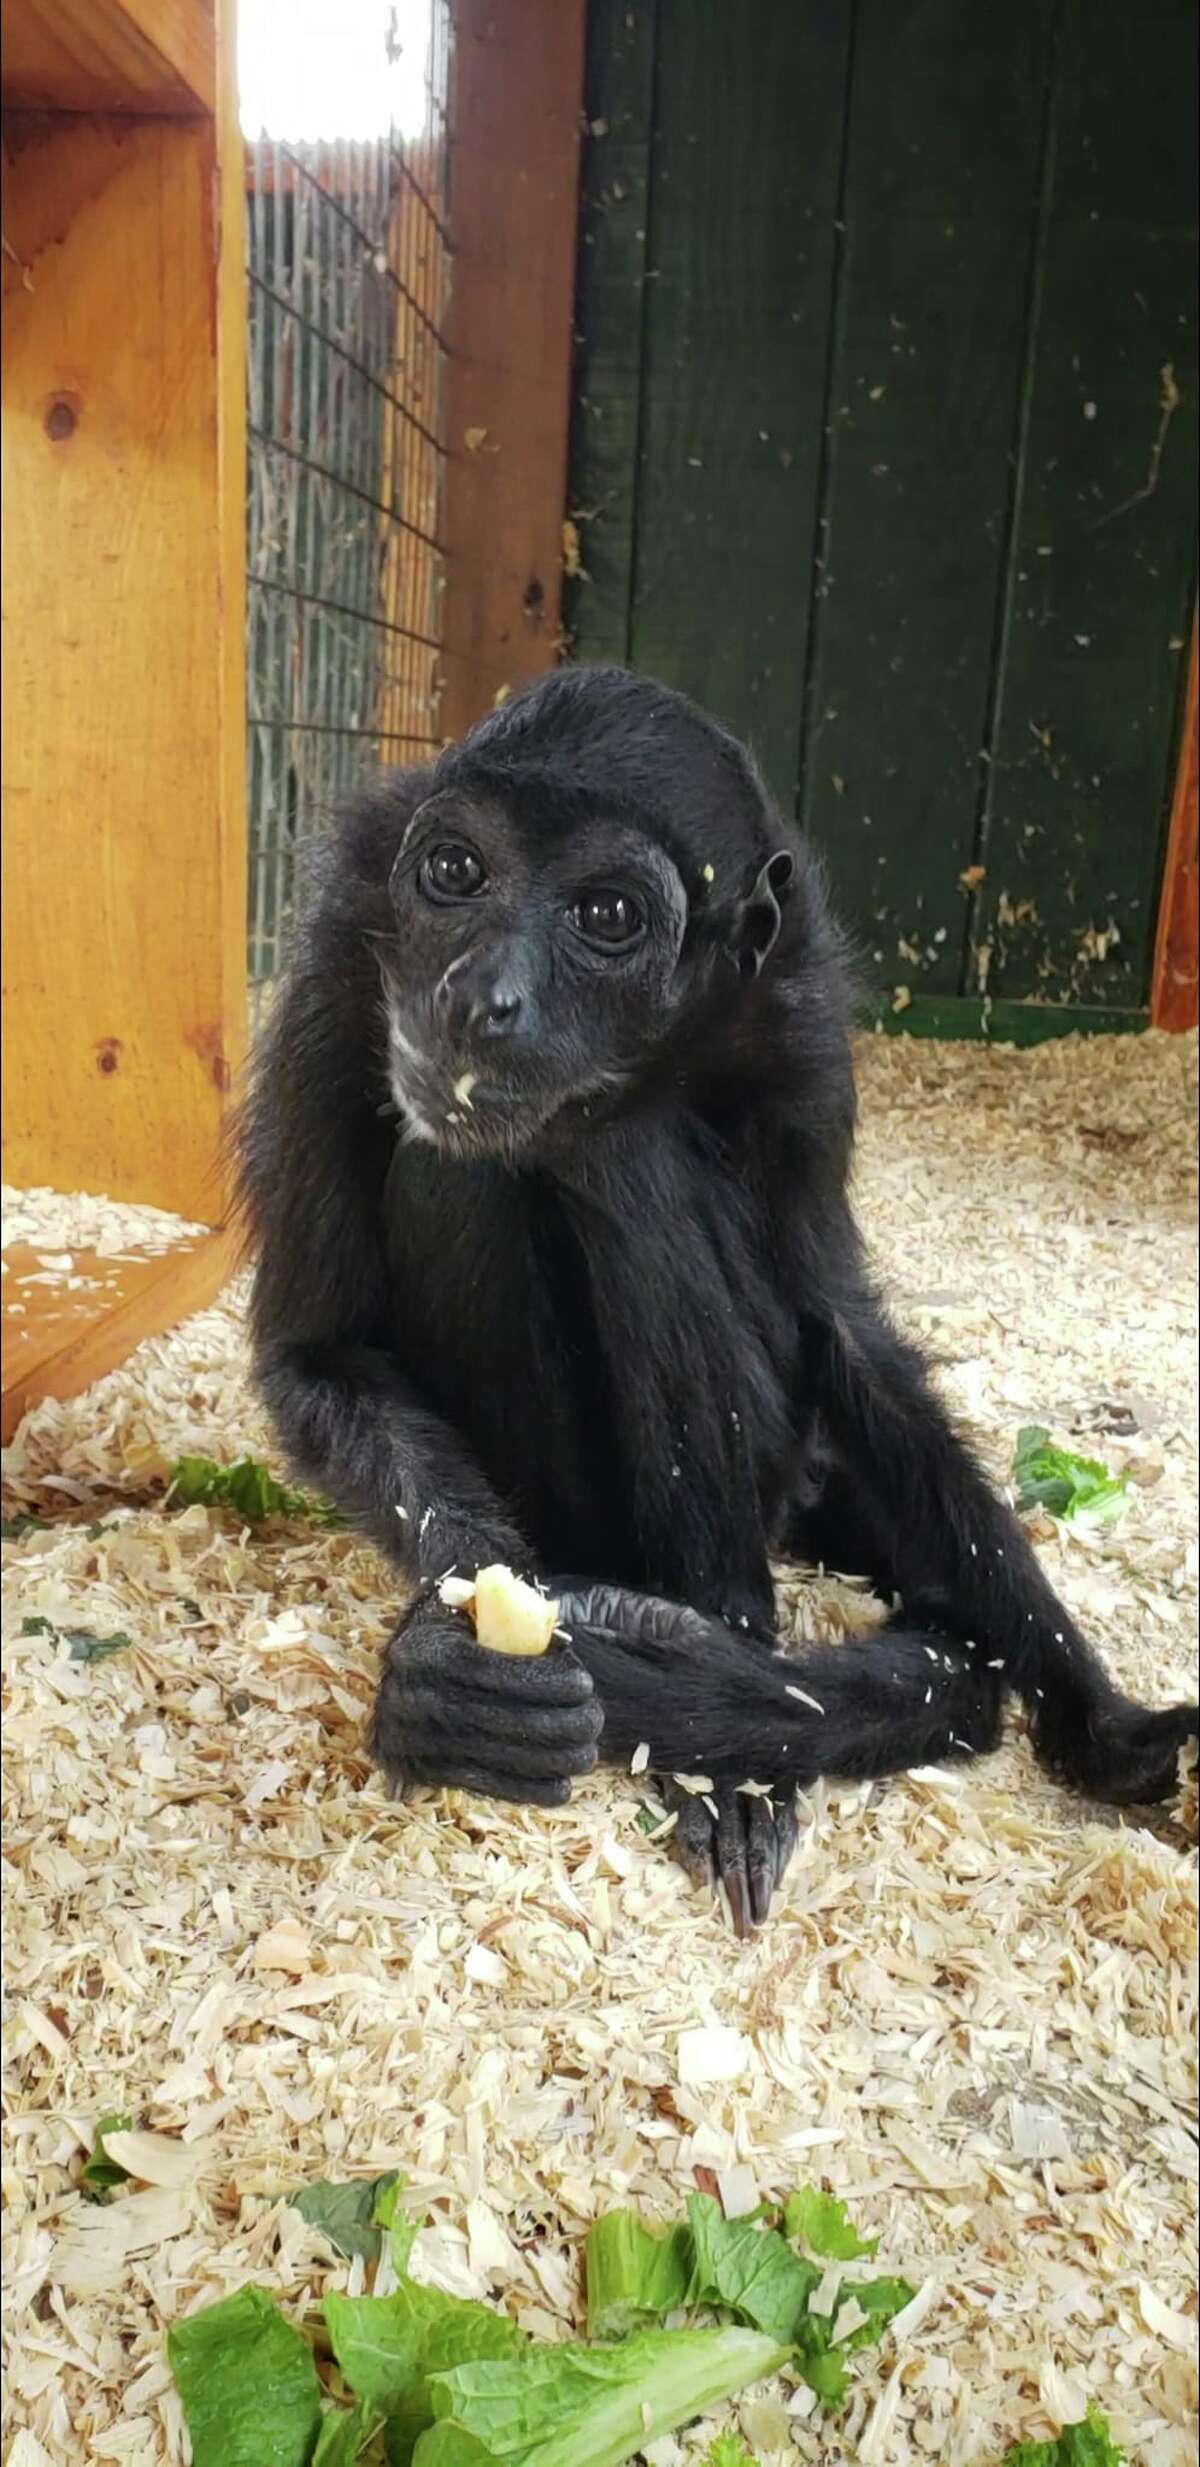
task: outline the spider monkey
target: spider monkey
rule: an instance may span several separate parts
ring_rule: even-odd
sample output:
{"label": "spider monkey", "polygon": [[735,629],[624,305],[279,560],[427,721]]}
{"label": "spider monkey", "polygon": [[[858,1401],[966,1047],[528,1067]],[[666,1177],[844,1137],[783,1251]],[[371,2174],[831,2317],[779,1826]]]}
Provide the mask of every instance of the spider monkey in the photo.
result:
{"label": "spider monkey", "polygon": [[[677,693],[617,668],[565,667],[509,701],[427,769],[396,772],[351,805],[325,846],[259,1058],[243,1131],[243,1182],[257,1253],[251,1324],[258,1382],[292,1461],[394,1559],[410,1598],[383,1657],[372,1750],[394,1785],[447,1784],[552,1808],[599,1759],[625,1763],[640,1745],[678,1809],[676,1848],[694,1878],[724,1882],[738,1933],[762,1921],[795,1839],[794,1788],[819,1776],[872,1776],[993,1748],[1009,1690],[1027,1705],[1037,1754],[1078,1788],[1120,1804],[1168,1795],[1196,1708],[1145,1709],[1119,1691],[1048,1584],[1020,1528],[951,1428],[916,1352],[891,1326],[870,1279],[847,1191],[854,1129],[850,975],[813,855],[772,803],[744,747]],[[779,1551],[866,1575],[897,1607],[877,1633],[787,1659],[776,1646],[769,1559]],[[528,1661],[487,1654],[438,1595],[438,1579],[497,1561],[544,1582],[559,1599],[566,1640]],[[700,1772],[712,1791],[683,1794],[670,1777]]]}

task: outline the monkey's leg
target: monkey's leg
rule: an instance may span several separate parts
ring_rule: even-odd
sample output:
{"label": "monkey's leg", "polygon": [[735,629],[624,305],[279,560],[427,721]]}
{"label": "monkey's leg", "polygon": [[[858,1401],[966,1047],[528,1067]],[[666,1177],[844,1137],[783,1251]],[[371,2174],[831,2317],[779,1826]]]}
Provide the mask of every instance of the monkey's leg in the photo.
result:
{"label": "monkey's leg", "polygon": [[1028,1706],[1036,1751],[1047,1766],[1077,1787],[1121,1805],[1162,1799],[1175,1789],[1180,1748],[1197,1737],[1197,1708],[1189,1703],[1151,1710],[1119,1691],[1048,1582],[1017,1520],[989,1486],[931,1391],[918,1356],[890,1329],[871,1297],[859,1294],[832,1315],[825,1330],[821,1407],[842,1463],[851,1467],[888,1521],[898,1592],[908,1608],[936,1600],[938,1619],[992,1660]]}
{"label": "monkey's leg", "polygon": [[[796,1658],[769,1651],[697,1612],[607,1586],[591,1586],[563,1595],[560,1615],[603,1709],[601,1761],[628,1767],[639,1750],[678,1811],[675,1847],[687,1870],[701,1883],[724,1882],[739,1934],[763,1918],[795,1843],[794,1792],[818,1778],[876,1778],[922,1763],[962,1761],[995,1748],[999,1735],[1005,1681],[979,1651],[934,1633],[919,1633],[896,1621],[872,1635],[812,1647]],[[747,1781],[771,1785],[770,1800],[743,1787]],[[674,1782],[678,1775],[710,1784],[699,1791]]]}

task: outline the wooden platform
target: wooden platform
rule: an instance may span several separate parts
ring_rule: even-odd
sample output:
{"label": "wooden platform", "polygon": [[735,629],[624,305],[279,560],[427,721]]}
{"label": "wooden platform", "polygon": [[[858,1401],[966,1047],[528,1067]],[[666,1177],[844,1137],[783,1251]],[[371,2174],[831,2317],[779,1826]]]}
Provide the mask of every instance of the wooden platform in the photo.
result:
{"label": "wooden platform", "polygon": [[2,1310],[3,1342],[2,1437],[6,1445],[26,1408],[46,1397],[68,1398],[121,1363],[142,1339],[160,1332],[210,1302],[228,1280],[236,1263],[236,1240],[226,1231],[216,1230],[180,1240],[166,1250],[149,1251],[133,1244],[118,1258],[102,1257],[90,1250],[60,1251],[14,1243],[3,1251]]}

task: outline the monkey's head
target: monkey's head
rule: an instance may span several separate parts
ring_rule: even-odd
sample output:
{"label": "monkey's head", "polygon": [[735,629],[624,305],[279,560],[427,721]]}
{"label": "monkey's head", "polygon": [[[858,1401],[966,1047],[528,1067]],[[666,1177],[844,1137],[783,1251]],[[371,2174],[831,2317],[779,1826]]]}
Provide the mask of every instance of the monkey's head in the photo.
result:
{"label": "monkey's head", "polygon": [[517,1158],[576,1134],[662,1078],[664,1055],[686,1070],[692,1030],[734,1014],[774,948],[799,861],[744,749],[682,697],[619,669],[560,669],[503,707],[439,760],[406,831],[388,883],[394,924],[381,949],[392,1092],[408,1132],[458,1156]]}

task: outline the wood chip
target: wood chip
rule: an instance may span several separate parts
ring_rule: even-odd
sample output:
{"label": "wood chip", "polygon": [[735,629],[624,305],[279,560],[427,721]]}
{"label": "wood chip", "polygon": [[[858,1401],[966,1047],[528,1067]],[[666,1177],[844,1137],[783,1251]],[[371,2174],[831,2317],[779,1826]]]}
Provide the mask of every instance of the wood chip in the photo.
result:
{"label": "wood chip", "polygon": [[[670,2467],[698,2467],[717,2427],[782,2404],[798,2459],[841,2449],[883,2467],[988,2459],[1050,2430],[1049,2396],[1086,2389],[1144,2467],[1193,2467],[1197,1868],[1170,1811],[1111,1814],[1061,1789],[1035,1766],[1018,1716],[995,1757],[878,1785],[814,1785],[799,1800],[800,1843],[770,1924],[743,1946],[640,1823],[646,1780],[599,1772],[549,1816],[434,1791],[392,1804],[363,1746],[382,1651],[396,1620],[395,1580],[354,1534],[301,1522],[241,1534],[216,1510],[163,1514],[146,1470],[184,1453],[253,1454],[284,1470],[246,1376],[243,1285],[217,1306],[149,1344],[85,1396],[36,1408],[5,1453],[5,1514],[43,1520],[5,1546],[6,2428],[9,2467],[183,2467],[184,2439],[162,2352],[166,2324],[252,2280],[299,2318],[352,2272],[278,2197],[287,2186],[398,2167],[409,2176],[417,2276],[506,2306],[540,2337],[580,2330],[581,2240],[595,2210],[631,2202],[659,2220],[678,2217],[700,2170],[773,2199],[810,2177],[840,2195],[881,2253],[842,2276],[843,2313],[860,2269],[904,2272],[920,2290],[879,2349],[856,2354],[845,2428],[820,2427],[810,2392],[777,2385],[673,2438]],[[1162,1704],[1193,1688],[1196,1611],[1195,1040],[1148,1035],[1008,1051],[871,1037],[861,1042],[860,1208],[901,1325],[932,1340],[938,1388],[998,1480],[1008,1476],[1016,1427],[1032,1420],[1119,1470],[1142,1442],[1088,1420],[1114,1397],[1144,1400],[1163,1473],[1106,1533],[1035,1526],[1042,1564],[1129,1689]],[[102,2209],[82,2200],[77,2173],[99,2117],[117,2110],[204,2163],[175,2189],[135,2178]],[[885,1619],[865,1583],[789,1566],[777,1583],[781,1630],[801,1653]],[[144,1216],[104,1201],[23,1197],[20,1235],[49,1256],[145,1238]],[[130,1635],[133,1649],[99,1665],[72,1666],[26,1619]],[[281,1929],[290,1964],[273,1968],[256,1957]],[[934,1296],[963,1306],[928,1329]]]}

